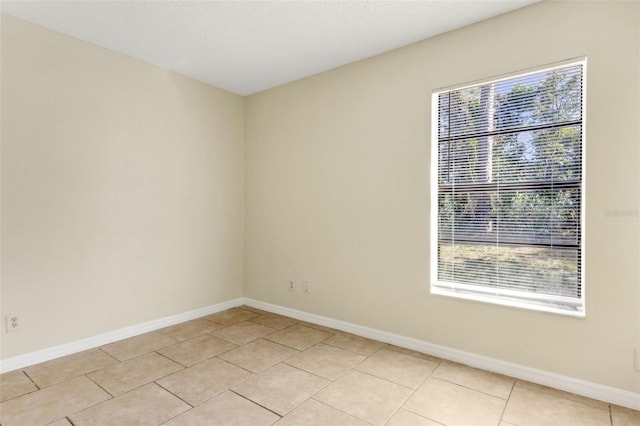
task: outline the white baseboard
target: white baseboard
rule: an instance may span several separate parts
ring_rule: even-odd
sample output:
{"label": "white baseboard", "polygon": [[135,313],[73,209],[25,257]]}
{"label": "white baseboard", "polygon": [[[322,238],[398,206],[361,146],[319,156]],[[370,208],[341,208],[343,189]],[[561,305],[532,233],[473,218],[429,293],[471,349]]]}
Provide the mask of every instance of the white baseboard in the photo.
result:
{"label": "white baseboard", "polygon": [[198,309],[127,327],[68,343],[10,358],[0,361],[0,374],[75,353],[105,345],[113,342],[145,333],[215,313],[244,304],[244,298],[238,298]]}
{"label": "white baseboard", "polygon": [[496,359],[435,344],[346,322],[293,309],[245,298],[244,304],[251,307],[291,317],[300,320],[336,329],[390,344],[424,353],[448,360],[535,383],[640,411],[640,394],[582,380],[525,366]]}

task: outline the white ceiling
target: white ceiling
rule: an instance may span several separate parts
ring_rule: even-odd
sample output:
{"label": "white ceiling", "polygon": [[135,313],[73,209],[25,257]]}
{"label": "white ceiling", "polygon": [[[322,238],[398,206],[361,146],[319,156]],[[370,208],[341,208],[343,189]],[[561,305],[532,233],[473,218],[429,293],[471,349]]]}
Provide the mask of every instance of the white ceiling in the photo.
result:
{"label": "white ceiling", "polygon": [[97,45],[132,56],[141,60],[241,95],[247,95],[378,54],[534,3],[540,0],[342,1],[85,1],[1,1],[0,8],[3,12]]}

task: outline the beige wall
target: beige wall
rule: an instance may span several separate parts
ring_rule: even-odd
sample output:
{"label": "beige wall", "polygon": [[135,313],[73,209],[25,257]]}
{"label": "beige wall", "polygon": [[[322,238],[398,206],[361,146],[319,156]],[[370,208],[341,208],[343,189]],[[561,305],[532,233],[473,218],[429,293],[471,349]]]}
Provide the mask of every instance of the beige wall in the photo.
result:
{"label": "beige wall", "polygon": [[[544,2],[395,51],[246,98],[246,215],[245,296],[281,305],[634,392],[640,392],[640,372],[634,370],[634,347],[640,345],[639,207],[640,25],[638,2]],[[586,276],[586,319],[580,319],[429,295],[430,93],[435,89],[585,55],[588,59],[587,105]],[[286,288],[288,280],[310,280],[312,293],[289,292]]]}
{"label": "beige wall", "polygon": [[3,359],[240,297],[243,293],[243,251],[244,131],[242,98],[144,63],[4,15],[1,34],[2,66],[2,231],[1,312],[19,314],[24,330],[8,334],[1,332]]}

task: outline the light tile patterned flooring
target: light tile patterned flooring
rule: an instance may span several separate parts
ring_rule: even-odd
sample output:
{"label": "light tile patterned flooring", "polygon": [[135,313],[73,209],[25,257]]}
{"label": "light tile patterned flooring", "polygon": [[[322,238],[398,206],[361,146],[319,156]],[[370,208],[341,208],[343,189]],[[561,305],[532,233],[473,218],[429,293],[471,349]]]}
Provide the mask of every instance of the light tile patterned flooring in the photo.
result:
{"label": "light tile patterned flooring", "polygon": [[5,426],[68,425],[249,425],[374,425],[407,426],[413,425],[526,426],[554,425],[607,426],[640,425],[640,412],[491,373],[345,333],[246,307],[233,309],[9,373],[0,375],[0,423]]}

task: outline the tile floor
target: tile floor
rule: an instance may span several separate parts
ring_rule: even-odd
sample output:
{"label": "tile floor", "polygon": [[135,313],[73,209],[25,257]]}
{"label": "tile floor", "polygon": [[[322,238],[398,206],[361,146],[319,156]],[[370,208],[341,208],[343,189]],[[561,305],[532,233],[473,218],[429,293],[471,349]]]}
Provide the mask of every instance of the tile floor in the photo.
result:
{"label": "tile floor", "polygon": [[0,376],[0,424],[5,426],[70,425],[249,425],[371,425],[409,426],[413,425],[526,426],[554,425],[607,426],[640,425],[640,412],[491,373],[334,330],[246,307],[240,307],[9,373]]}

